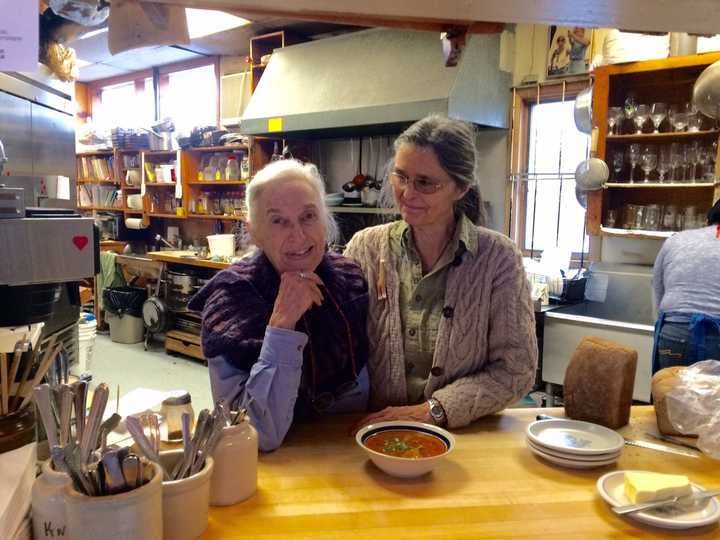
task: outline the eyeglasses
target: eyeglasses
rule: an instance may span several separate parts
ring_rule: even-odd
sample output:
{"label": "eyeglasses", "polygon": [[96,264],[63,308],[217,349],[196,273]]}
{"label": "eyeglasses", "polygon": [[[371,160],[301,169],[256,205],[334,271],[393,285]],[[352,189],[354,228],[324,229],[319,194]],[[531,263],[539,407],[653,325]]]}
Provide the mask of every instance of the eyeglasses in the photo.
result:
{"label": "eyeglasses", "polygon": [[411,180],[407,175],[397,171],[392,171],[390,174],[390,180],[399,185],[399,186],[406,187],[412,182],[413,188],[418,192],[424,194],[432,194],[437,192],[443,188],[447,183],[447,182],[434,181],[428,178],[421,177],[417,177]]}

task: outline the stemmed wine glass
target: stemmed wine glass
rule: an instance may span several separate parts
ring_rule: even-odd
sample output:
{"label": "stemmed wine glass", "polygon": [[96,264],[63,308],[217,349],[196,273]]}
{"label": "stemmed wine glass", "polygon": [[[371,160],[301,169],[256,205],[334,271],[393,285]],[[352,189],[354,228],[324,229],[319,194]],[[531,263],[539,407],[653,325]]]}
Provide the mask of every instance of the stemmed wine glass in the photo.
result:
{"label": "stemmed wine glass", "polygon": [[612,164],[614,173],[614,179],[617,183],[621,181],[620,174],[622,172],[624,161],[624,157],[622,152],[618,151],[613,154]]}
{"label": "stemmed wine glass", "polygon": [[692,165],[692,171],[691,176],[689,180],[692,182],[696,182],[696,177],[698,158],[698,150],[697,141],[693,144],[689,144],[685,146],[685,157],[687,165]]}
{"label": "stemmed wine glass", "polygon": [[634,182],[634,172],[635,168],[639,162],[641,153],[641,148],[639,144],[632,144],[628,146],[627,157],[629,164],[630,162],[631,168],[629,182],[632,183]]}
{"label": "stemmed wine glass", "polygon": [[641,105],[637,106],[633,120],[636,126],[636,134],[642,134],[642,130],[643,126],[649,117],[650,115],[650,108],[646,105]]}
{"label": "stemmed wine glass", "polygon": [[[620,122],[621,122],[624,115],[623,110],[619,107],[610,107],[608,110],[608,123],[610,130],[610,134],[617,134],[617,131],[619,131]],[[618,129],[614,128],[618,125]]]}
{"label": "stemmed wine glass", "polygon": [[667,116],[667,104],[658,102],[652,104],[651,109],[651,119],[653,123],[654,127],[654,133],[659,133],[659,127]]}
{"label": "stemmed wine glass", "polygon": [[675,131],[680,132],[684,131],[687,126],[688,122],[688,114],[684,112],[677,111],[673,116],[673,120],[672,120]]}
{"label": "stemmed wine glass", "polygon": [[660,147],[660,149],[657,167],[657,170],[659,174],[659,182],[661,183],[665,182],[665,175],[671,167],[671,156],[670,149],[666,146]]}
{"label": "stemmed wine glass", "polygon": [[655,170],[658,160],[657,152],[654,146],[650,145],[643,146],[641,157],[641,167],[644,172],[644,177],[643,182],[649,182],[649,175],[651,171]]}
{"label": "stemmed wine glass", "polygon": [[710,157],[710,151],[709,147],[705,146],[698,146],[697,153],[697,159],[698,163],[702,168],[702,173],[699,178],[703,180],[707,178],[708,173],[708,169],[707,165],[709,161]]}

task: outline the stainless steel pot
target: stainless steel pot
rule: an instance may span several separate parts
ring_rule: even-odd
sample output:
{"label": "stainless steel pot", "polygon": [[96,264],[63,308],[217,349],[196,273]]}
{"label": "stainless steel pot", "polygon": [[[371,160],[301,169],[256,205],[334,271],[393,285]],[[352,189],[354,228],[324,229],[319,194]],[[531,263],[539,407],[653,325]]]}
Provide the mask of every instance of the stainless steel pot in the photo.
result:
{"label": "stainless steel pot", "polygon": [[591,134],[592,130],[592,86],[583,90],[576,96],[574,108],[574,118],[577,129],[583,133],[587,134]]}
{"label": "stainless steel pot", "polygon": [[190,294],[194,292],[194,287],[196,283],[196,277],[190,274],[168,271],[167,275],[172,289],[182,294]]}

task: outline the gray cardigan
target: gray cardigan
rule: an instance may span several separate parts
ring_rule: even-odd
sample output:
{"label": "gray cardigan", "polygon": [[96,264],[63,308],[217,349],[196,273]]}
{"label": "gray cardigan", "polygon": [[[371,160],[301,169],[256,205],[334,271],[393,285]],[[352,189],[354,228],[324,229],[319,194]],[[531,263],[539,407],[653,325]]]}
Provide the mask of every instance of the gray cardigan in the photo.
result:
{"label": "gray cardigan", "polygon": [[[478,255],[465,251],[458,266],[451,266],[445,296],[445,307],[438,331],[432,371],[424,393],[426,398],[433,397],[440,401],[447,414],[449,428],[461,427],[480,417],[497,412],[523,397],[533,386],[538,356],[533,308],[520,252],[508,237],[479,226]],[[396,259],[389,246],[390,224],[365,229],[357,233],[348,244],[345,254],[360,264],[369,284],[368,334],[370,347],[368,363],[371,381],[371,406],[375,408],[407,404],[407,393],[401,319],[399,307],[399,279]],[[381,292],[383,281],[387,299],[380,299]]]}

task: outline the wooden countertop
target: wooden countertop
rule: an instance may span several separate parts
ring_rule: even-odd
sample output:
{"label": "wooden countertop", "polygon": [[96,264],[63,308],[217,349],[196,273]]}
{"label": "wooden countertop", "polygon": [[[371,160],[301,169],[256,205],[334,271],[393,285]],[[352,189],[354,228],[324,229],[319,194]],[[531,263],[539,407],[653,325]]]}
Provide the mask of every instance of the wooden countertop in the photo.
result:
{"label": "wooden countertop", "polygon": [[[689,537],[700,539],[720,538],[718,525],[682,531],[668,531],[647,526],[615,515],[597,493],[594,482],[603,474],[612,470],[639,469],[685,474],[708,489],[720,489],[718,462],[704,456],[698,459],[627,446],[616,465],[581,471],[556,467],[535,457],[526,446],[524,429],[540,413],[562,416],[562,409],[544,409],[512,409],[454,432],[457,442],[456,450],[427,477],[409,480],[396,479],[381,472],[366,457],[347,431],[356,417],[336,416],[317,423],[293,427],[282,448],[260,457],[257,493],[247,501],[228,507],[210,507],[209,526],[201,539],[266,538],[298,539],[313,538],[331,539],[454,538],[492,539],[547,538],[577,539],[664,538]],[[655,418],[652,406],[633,407],[631,424],[619,431],[627,437],[646,439],[644,432],[655,429]]]}
{"label": "wooden countertop", "polygon": [[194,258],[194,251],[158,251],[156,252],[149,252],[145,255],[150,259],[164,262],[178,264],[222,270],[229,267],[230,263],[217,262],[203,259]]}

